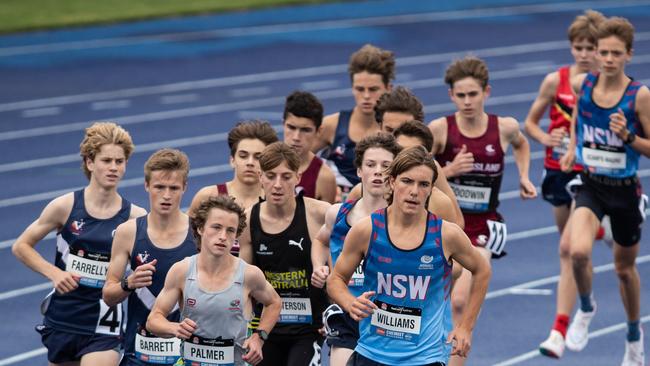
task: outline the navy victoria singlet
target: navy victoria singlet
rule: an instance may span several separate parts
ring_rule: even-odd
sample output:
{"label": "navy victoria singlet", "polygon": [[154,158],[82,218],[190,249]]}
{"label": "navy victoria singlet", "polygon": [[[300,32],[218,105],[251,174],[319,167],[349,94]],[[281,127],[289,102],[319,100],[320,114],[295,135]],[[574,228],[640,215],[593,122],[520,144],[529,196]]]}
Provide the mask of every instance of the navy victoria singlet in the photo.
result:
{"label": "navy victoria singlet", "polygon": [[485,133],[478,137],[472,138],[462,135],[454,115],[446,116],[447,122],[447,142],[443,153],[436,156],[436,160],[444,167],[452,161],[461,149],[463,144],[467,146],[467,151],[472,153],[474,158],[474,166],[472,171],[463,175],[449,178],[449,183],[457,198],[460,207],[463,213],[480,213],[496,211],[499,204],[498,197],[504,170],[504,152],[501,145],[497,115],[488,115],[488,125]]}
{"label": "navy victoria singlet", "polygon": [[357,170],[354,165],[355,151],[356,143],[350,139],[349,134],[350,119],[353,111],[340,111],[339,118],[333,141],[328,154],[325,157],[328,164],[336,176],[336,185],[344,187],[352,187],[360,182],[360,178],[357,175]]}
{"label": "navy victoria singlet", "polygon": [[[157,247],[149,238],[147,233],[148,225],[147,216],[136,218],[136,236],[130,260],[130,268],[133,272],[139,266],[157,259],[151,285],[137,289],[130,294],[128,300],[128,312],[125,339],[125,356],[141,361],[158,364],[174,364],[180,355],[180,340],[173,338],[158,338],[144,329],[150,311],[158,295],[164,286],[165,277],[173,264],[197,253],[197,249],[190,228],[182,244],[173,248],[165,249]],[[175,322],[179,320],[180,313],[177,308],[166,319]]]}
{"label": "navy victoria singlet", "polygon": [[296,336],[315,333],[322,325],[321,315],[327,304],[327,300],[324,290],[312,287],[310,279],[313,271],[311,261],[311,242],[307,225],[305,204],[302,196],[298,195],[296,199],[296,207],[292,223],[283,231],[276,234],[270,234],[263,231],[260,219],[260,202],[253,206],[251,213],[251,239],[254,255],[254,262],[264,273],[267,280],[274,288],[282,299],[282,307],[280,317],[271,335]]}
{"label": "navy victoria singlet", "polygon": [[377,294],[371,299],[377,307],[371,316],[363,319],[359,322],[360,338],[355,351],[367,358],[386,365],[423,365],[439,362],[447,364],[452,346],[446,343],[447,337],[452,328],[450,300],[452,267],[445,257],[443,250],[441,230],[442,220],[429,212],[426,227],[422,228],[424,236],[422,242],[415,248],[408,250],[400,249],[392,242],[388,228],[387,209],[382,209],[371,214],[372,231],[364,266],[365,278],[363,291],[373,291]]}
{"label": "navy victoria singlet", "polygon": [[84,335],[100,334],[120,336],[122,313],[122,304],[109,307],[102,301],[102,288],[105,282],[111,251],[113,236],[117,226],[129,219],[131,210],[131,203],[122,197],[122,208],[110,219],[95,219],[85,209],[84,190],[74,191],[74,203],[69,217],[57,236],[57,250],[54,266],[80,277],[79,286],[71,292],[60,294],[53,291],[45,312],[44,324],[57,330]]}

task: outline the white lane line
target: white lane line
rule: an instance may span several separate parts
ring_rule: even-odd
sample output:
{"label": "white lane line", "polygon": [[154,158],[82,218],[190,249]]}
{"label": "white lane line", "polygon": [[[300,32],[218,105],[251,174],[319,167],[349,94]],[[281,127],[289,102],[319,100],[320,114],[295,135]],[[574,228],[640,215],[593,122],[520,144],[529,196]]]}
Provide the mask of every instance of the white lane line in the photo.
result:
{"label": "white lane line", "polygon": [[271,94],[271,88],[266,86],[258,86],[260,87],[243,88],[237,89],[233,89],[229,91],[229,95],[234,98],[249,97],[262,96]]}
{"label": "white lane line", "polygon": [[26,287],[21,288],[0,293],[0,301],[9,299],[17,297],[28,294],[45,290],[50,290],[54,287],[51,282],[43,283]]}
{"label": "white lane line", "polygon": [[641,6],[650,4],[650,2],[641,0],[628,2],[596,1],[585,3],[576,3],[572,2],[562,3],[527,5],[452,11],[359,18],[268,25],[218,29],[194,32],[171,33],[142,36],[120,37],[19,46],[0,48],[0,57],[12,56],[50,52],[55,52],[150,44],[204,40],[219,38],[261,35],[338,29],[346,29],[373,26],[381,26],[418,23],[517,15],[538,14],[572,11],[594,8],[598,9]]}
{"label": "white lane line", "polygon": [[[262,82],[320,76],[335,74],[344,74],[348,64],[329,65],[296,69],[275,71],[253,74],[189,81],[149,86],[63,96],[4,103],[0,104],[0,112],[23,109],[88,102],[111,99],[128,98],[139,96],[195,90]],[[567,46],[566,40],[551,41],[504,46],[472,50],[463,50],[452,52],[429,54],[416,56],[397,58],[397,62],[401,67],[406,66],[425,65],[433,63],[445,63],[456,57],[463,56],[469,52],[483,58],[515,55],[519,54],[536,53],[545,51],[566,50]],[[640,32],[635,35],[635,43],[650,40],[650,32]],[[637,55],[631,59],[634,64]]]}
{"label": "white lane line", "polygon": [[[540,351],[536,349],[503,361],[493,365],[494,366],[508,366],[515,365],[534,358],[541,356]],[[593,339],[612,333],[626,329],[627,323],[623,322],[621,323],[615,324],[589,333],[589,339]],[[645,323],[650,321],[650,315],[646,315],[640,319],[641,323]]]}
{"label": "white lane line", "polygon": [[25,352],[0,360],[0,366],[12,365],[18,362],[22,361],[42,355],[47,354],[47,350],[44,346],[27,352]]}
{"label": "white lane line", "polygon": [[62,109],[61,107],[58,107],[49,107],[23,110],[21,113],[21,117],[26,118],[31,118],[49,116],[57,115],[61,113]]}
{"label": "white lane line", "polygon": [[199,95],[194,93],[190,93],[188,94],[165,95],[160,97],[160,103],[164,105],[174,104],[187,103],[193,102],[199,100]]}
{"label": "white lane line", "polygon": [[[0,241],[0,249],[4,249],[9,248],[16,242],[17,238],[12,238],[14,239],[11,239]],[[42,239],[43,241],[52,239],[56,238],[56,234],[55,232],[51,232]]]}
{"label": "white lane line", "polygon": [[300,83],[300,89],[310,91],[315,91],[327,89],[336,88],[340,86],[340,81],[336,80],[323,80],[321,81],[308,81]]}
{"label": "white lane line", "polygon": [[131,100],[112,100],[110,101],[100,101],[91,103],[91,110],[96,111],[108,110],[117,109],[123,109],[127,108],[131,106]]}

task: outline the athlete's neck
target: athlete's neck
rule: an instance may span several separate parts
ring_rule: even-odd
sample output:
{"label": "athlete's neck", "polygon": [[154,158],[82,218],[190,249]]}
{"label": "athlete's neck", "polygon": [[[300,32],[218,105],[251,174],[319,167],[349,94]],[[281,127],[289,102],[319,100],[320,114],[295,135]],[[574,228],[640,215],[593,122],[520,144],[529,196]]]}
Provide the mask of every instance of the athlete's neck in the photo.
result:
{"label": "athlete's neck", "polygon": [[619,91],[626,88],[628,83],[629,83],[630,79],[624,72],[615,75],[609,76],[604,75],[601,73],[597,81],[596,87],[602,90],[609,91]]}
{"label": "athlete's neck", "polygon": [[276,204],[266,201],[261,205],[261,211],[265,216],[280,219],[285,219],[292,218],[295,212],[297,204],[296,199],[292,197],[282,204]]}
{"label": "athlete's neck", "polygon": [[230,278],[227,274],[231,269],[237,259],[231,254],[227,252],[222,255],[215,255],[208,250],[202,250],[197,257],[197,264],[200,270],[207,273],[211,277]]}
{"label": "athlete's neck", "polygon": [[263,192],[261,184],[258,180],[258,183],[248,184],[239,180],[236,178],[226,183],[227,188],[230,195],[240,200],[241,203],[252,201],[257,201],[258,198],[263,196]]}
{"label": "athlete's neck", "polygon": [[366,194],[357,202],[356,206],[360,207],[364,212],[371,213],[387,206],[387,202],[383,196],[375,196]]}
{"label": "athlete's neck", "polygon": [[184,226],[188,221],[187,215],[181,211],[177,210],[168,214],[160,214],[152,210],[148,216],[148,226],[153,229],[157,232],[176,231],[178,227]]}
{"label": "athlete's neck", "polygon": [[420,225],[423,219],[426,220],[427,212],[424,208],[422,208],[413,213],[405,213],[398,208],[393,205],[389,205],[387,209],[388,221],[399,226],[406,229]]}
{"label": "athlete's neck", "polygon": [[121,197],[117,192],[116,187],[108,188],[109,189],[102,187],[98,184],[92,182],[84,189],[84,200],[86,207],[94,211],[101,211],[113,209],[117,204],[121,205]]}
{"label": "athlete's neck", "polygon": [[362,126],[370,129],[374,127],[379,127],[374,114],[365,114],[360,111],[358,107],[355,107],[350,118],[350,124],[358,124]]}
{"label": "athlete's neck", "polygon": [[485,111],[481,111],[481,112],[471,117],[464,116],[459,112],[455,112],[455,116],[457,123],[463,125],[463,127],[470,129],[479,128],[484,128],[485,124],[487,121],[487,114]]}
{"label": "athlete's neck", "polygon": [[309,151],[306,153],[301,154],[301,162],[300,166],[299,171],[302,174],[309,166],[315,155],[313,152]]}

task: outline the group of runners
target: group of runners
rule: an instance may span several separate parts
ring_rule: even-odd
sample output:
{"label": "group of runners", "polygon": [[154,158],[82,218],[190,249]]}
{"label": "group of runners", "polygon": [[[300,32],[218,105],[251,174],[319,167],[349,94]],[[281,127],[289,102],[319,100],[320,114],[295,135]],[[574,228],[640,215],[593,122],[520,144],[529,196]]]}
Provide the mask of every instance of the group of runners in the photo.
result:
{"label": "group of runners", "polygon": [[[129,133],[113,122],[98,122],[87,128],[80,148],[83,170],[90,183],[83,189],[54,199],[14,243],[13,252],[26,266],[50,279],[54,288],[40,306],[45,320],[37,328],[52,365],[320,365],[322,348],[327,344],[330,365],[463,365],[472,345],[472,333],[488,288],[492,258],[504,257],[508,226],[497,210],[507,151],[512,146],[522,199],[534,199],[538,192],[529,177],[530,145],[515,118],[486,113],[484,104],[491,92],[486,62],[471,55],[451,62],[444,76],[456,112],[425,124],[422,103],[406,88],[393,85],[395,61],[393,53],[368,44],[350,56],[349,71],[355,107],[325,116],[322,104],[313,94],[298,90],[285,99],[282,142],[267,121],[239,122],[228,134],[233,179],[200,189],[186,214],[180,210],[190,168],[188,157],[180,150],[162,149],[151,155],[144,167],[149,210],[133,205],[116,191],[134,147]],[[650,90],[625,74],[625,65],[631,59],[634,29],[627,20],[589,11],[575,19],[568,31],[574,63],[546,76],[524,124],[528,135],[547,147],[541,196],[551,204],[561,236],[559,248],[561,269],[555,321],[548,339],[539,346],[543,355],[560,358],[565,347],[578,352],[587,345],[589,324],[597,309],[592,290],[591,251],[594,240],[611,225],[614,261],[628,322],[623,365],[644,365],[643,336],[639,321],[640,281],[635,265],[645,208],[637,172],[639,155],[650,156]],[[57,231],[56,258],[52,265],[33,247],[53,230]],[[551,108],[549,129],[540,127],[546,108]],[[580,304],[572,322],[568,321],[577,298]]]}

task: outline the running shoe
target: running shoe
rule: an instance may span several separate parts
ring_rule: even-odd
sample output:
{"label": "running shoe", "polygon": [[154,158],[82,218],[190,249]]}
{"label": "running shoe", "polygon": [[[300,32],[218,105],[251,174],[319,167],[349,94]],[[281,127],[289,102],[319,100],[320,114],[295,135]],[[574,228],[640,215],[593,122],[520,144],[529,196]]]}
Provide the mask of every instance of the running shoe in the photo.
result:
{"label": "running shoe", "polygon": [[641,337],[639,341],[632,342],[626,341],[625,346],[625,352],[623,360],[621,366],[645,366],[644,350],[643,339],[644,341],[643,332],[641,329]]}
{"label": "running shoe", "polygon": [[570,351],[578,352],[584,349],[588,343],[589,337],[589,326],[596,312],[596,303],[593,301],[593,311],[589,312],[583,312],[580,308],[576,313],[568,329],[566,337],[566,346]]}
{"label": "running shoe", "polygon": [[539,349],[540,353],[545,356],[558,359],[562,357],[564,350],[565,346],[565,342],[564,338],[560,332],[554,329],[550,333],[549,337],[545,341],[540,344]]}

